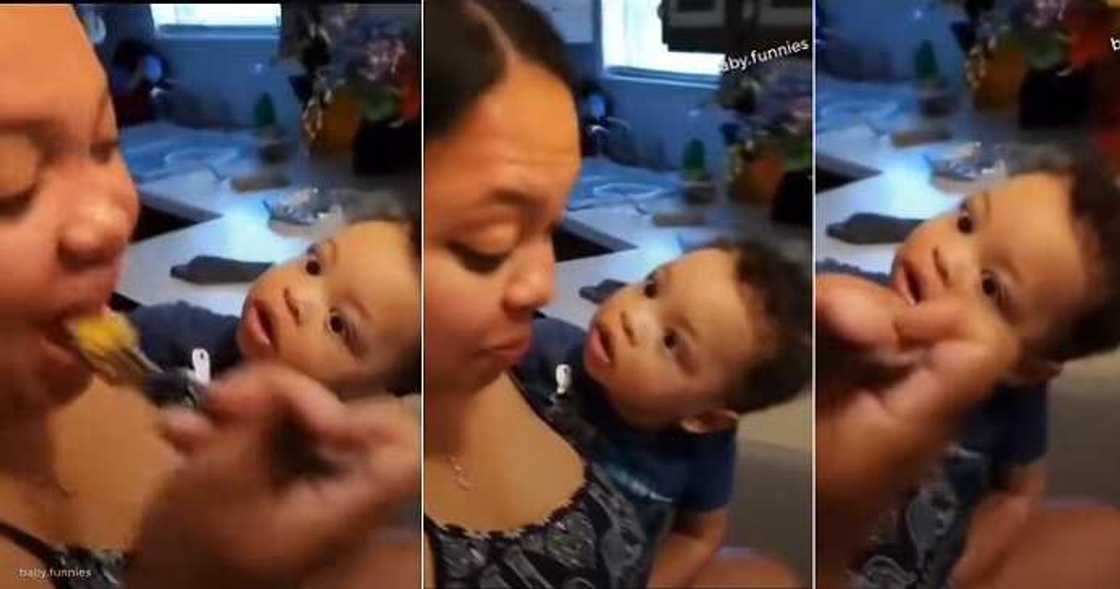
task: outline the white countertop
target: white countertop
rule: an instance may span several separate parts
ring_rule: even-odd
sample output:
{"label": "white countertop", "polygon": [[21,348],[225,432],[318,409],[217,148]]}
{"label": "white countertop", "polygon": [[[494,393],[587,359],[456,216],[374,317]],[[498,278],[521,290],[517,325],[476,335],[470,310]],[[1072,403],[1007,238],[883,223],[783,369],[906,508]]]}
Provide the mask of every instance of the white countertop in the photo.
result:
{"label": "white countertop", "polygon": [[[263,201],[288,195],[309,184],[327,188],[353,182],[348,172],[348,162],[341,160],[320,160],[312,164],[295,155],[282,169],[293,180],[290,187],[244,193],[233,191],[228,177],[261,169],[262,164],[253,156],[242,158],[218,169],[225,177],[220,179],[210,170],[202,169],[139,184],[137,188],[143,205],[197,223],[188,227],[131,244],[126,254],[126,269],[116,290],[119,294],[144,306],[184,301],[224,314],[239,314],[251,283],[219,285],[195,285],[170,276],[171,266],[185,263],[199,255],[212,255],[247,261],[280,262],[300,254],[315,240],[323,237],[324,228],[310,228],[269,222]],[[162,122],[126,129],[123,142],[144,144],[188,135],[194,131]],[[402,189],[402,178],[385,178],[386,191]],[[249,132],[231,132],[232,137],[244,139]],[[377,181],[364,181],[363,189],[375,186]]]}
{"label": "white countertop", "polygon": [[[962,197],[979,187],[942,185],[933,183],[925,156],[945,156],[978,141],[989,143],[1054,141],[1064,138],[1062,133],[1025,132],[1018,129],[1013,111],[978,113],[962,97],[960,107],[950,116],[932,122],[916,114],[915,89],[907,83],[874,83],[841,81],[822,74],[817,79],[819,130],[815,145],[818,168],[864,178],[816,195],[814,233],[816,260],[831,258],[872,271],[885,272],[889,270],[897,244],[856,246],[826,236],[826,227],[857,212],[872,212],[901,217],[928,218],[956,206]],[[880,131],[939,124],[949,127],[953,134],[952,140],[904,148],[894,148],[887,133],[877,133],[871,126],[849,119],[847,125],[835,125],[827,118],[830,107],[853,101],[872,101],[894,103],[900,112],[885,119]]]}

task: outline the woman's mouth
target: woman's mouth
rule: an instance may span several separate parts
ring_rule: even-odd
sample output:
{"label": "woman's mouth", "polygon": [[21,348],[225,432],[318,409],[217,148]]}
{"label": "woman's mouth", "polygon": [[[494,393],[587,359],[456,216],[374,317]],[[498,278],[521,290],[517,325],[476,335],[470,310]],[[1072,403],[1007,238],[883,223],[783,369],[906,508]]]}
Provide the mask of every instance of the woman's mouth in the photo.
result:
{"label": "woman's mouth", "polygon": [[528,335],[513,338],[505,343],[495,346],[490,349],[492,353],[500,358],[504,362],[512,364],[521,359],[528,350],[531,344],[531,337]]}

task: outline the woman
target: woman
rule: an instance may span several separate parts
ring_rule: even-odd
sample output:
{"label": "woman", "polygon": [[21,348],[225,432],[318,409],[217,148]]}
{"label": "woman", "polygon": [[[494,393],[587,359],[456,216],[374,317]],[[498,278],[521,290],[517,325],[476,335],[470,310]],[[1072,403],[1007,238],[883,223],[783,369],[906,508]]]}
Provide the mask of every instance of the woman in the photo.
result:
{"label": "woman", "polygon": [[[158,415],[137,396],[90,384],[90,374],[66,342],[65,321],[104,308],[119,275],[123,253],[137,217],[137,196],[120,153],[105,77],[70,7],[0,8],[0,252],[0,405],[0,570],[2,586],[96,588],[117,587],[127,578],[130,587],[273,586],[307,576],[364,535],[393,500],[416,487],[416,447],[396,406],[368,405],[348,411],[314,382],[279,368],[249,369],[214,389],[210,420],[193,414],[170,415],[163,425],[165,437],[189,458],[179,467],[171,446],[158,436]],[[274,429],[294,419],[317,447],[328,447],[348,457],[334,476],[312,482],[300,477],[275,485]],[[129,566],[123,552],[139,553]]]}
{"label": "woman", "polygon": [[567,82],[562,43],[538,13],[518,2],[432,2],[425,6],[425,34],[429,40],[425,53],[425,459],[426,580],[437,586],[504,582],[514,586],[534,585],[536,576],[556,585],[578,579],[592,587],[640,586],[645,575],[638,565],[648,546],[630,506],[584,461],[577,449],[531,409],[507,371],[528,348],[533,314],[550,299],[553,283],[552,230],[559,222],[580,165],[575,106]]}
{"label": "woman", "polygon": [[[536,412],[524,398],[516,378],[507,372],[529,348],[533,316],[552,297],[554,262],[551,236],[561,219],[580,166],[579,138],[563,43],[540,15],[520,2],[481,0],[430,2],[425,7],[425,245],[425,579],[438,586],[504,583],[513,586],[572,583],[598,587],[645,586],[653,539],[646,538],[632,508],[564,432],[563,423]],[[770,587],[789,580],[785,571],[752,556],[720,559],[694,583],[703,584],[749,580]]]}

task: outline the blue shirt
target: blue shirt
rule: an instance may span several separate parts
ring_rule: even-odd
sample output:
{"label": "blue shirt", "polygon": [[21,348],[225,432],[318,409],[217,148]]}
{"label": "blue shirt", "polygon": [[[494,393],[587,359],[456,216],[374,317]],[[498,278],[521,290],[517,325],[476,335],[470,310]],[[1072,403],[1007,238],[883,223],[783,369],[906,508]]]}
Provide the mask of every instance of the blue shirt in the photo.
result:
{"label": "blue shirt", "polygon": [[[212,375],[217,375],[239,364],[242,358],[236,339],[239,317],[216,314],[206,309],[181,302],[176,303],[141,307],[129,314],[129,319],[139,332],[141,350],[156,364],[166,370],[192,367],[192,351],[197,348],[205,349],[209,354]],[[171,402],[186,402],[186,398],[178,401],[172,398]]]}
{"label": "blue shirt", "polygon": [[[676,510],[704,512],[721,508],[729,502],[732,490],[735,459],[735,432],[731,430],[706,435],[692,434],[676,428],[655,432],[642,431],[627,425],[611,406],[601,386],[587,374],[582,361],[586,332],[568,323],[551,319],[541,319],[534,322],[533,347],[515,371],[531,402],[539,407],[563,403],[576,403],[581,422],[573,427],[583,430],[578,437],[587,456],[609,474],[612,481],[634,504],[649,538],[657,539],[666,531]],[[562,394],[558,394],[557,369],[563,363],[571,368],[571,386]]]}

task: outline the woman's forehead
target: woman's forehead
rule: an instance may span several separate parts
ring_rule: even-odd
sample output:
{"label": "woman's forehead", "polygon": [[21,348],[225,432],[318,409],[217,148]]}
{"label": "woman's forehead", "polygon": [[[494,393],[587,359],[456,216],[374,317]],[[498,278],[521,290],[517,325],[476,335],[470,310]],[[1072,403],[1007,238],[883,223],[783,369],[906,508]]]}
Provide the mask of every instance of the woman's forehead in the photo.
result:
{"label": "woman's forehead", "polygon": [[110,112],[105,75],[88,40],[69,7],[12,7],[0,9],[0,104],[0,127],[39,128],[51,132],[82,132]]}

